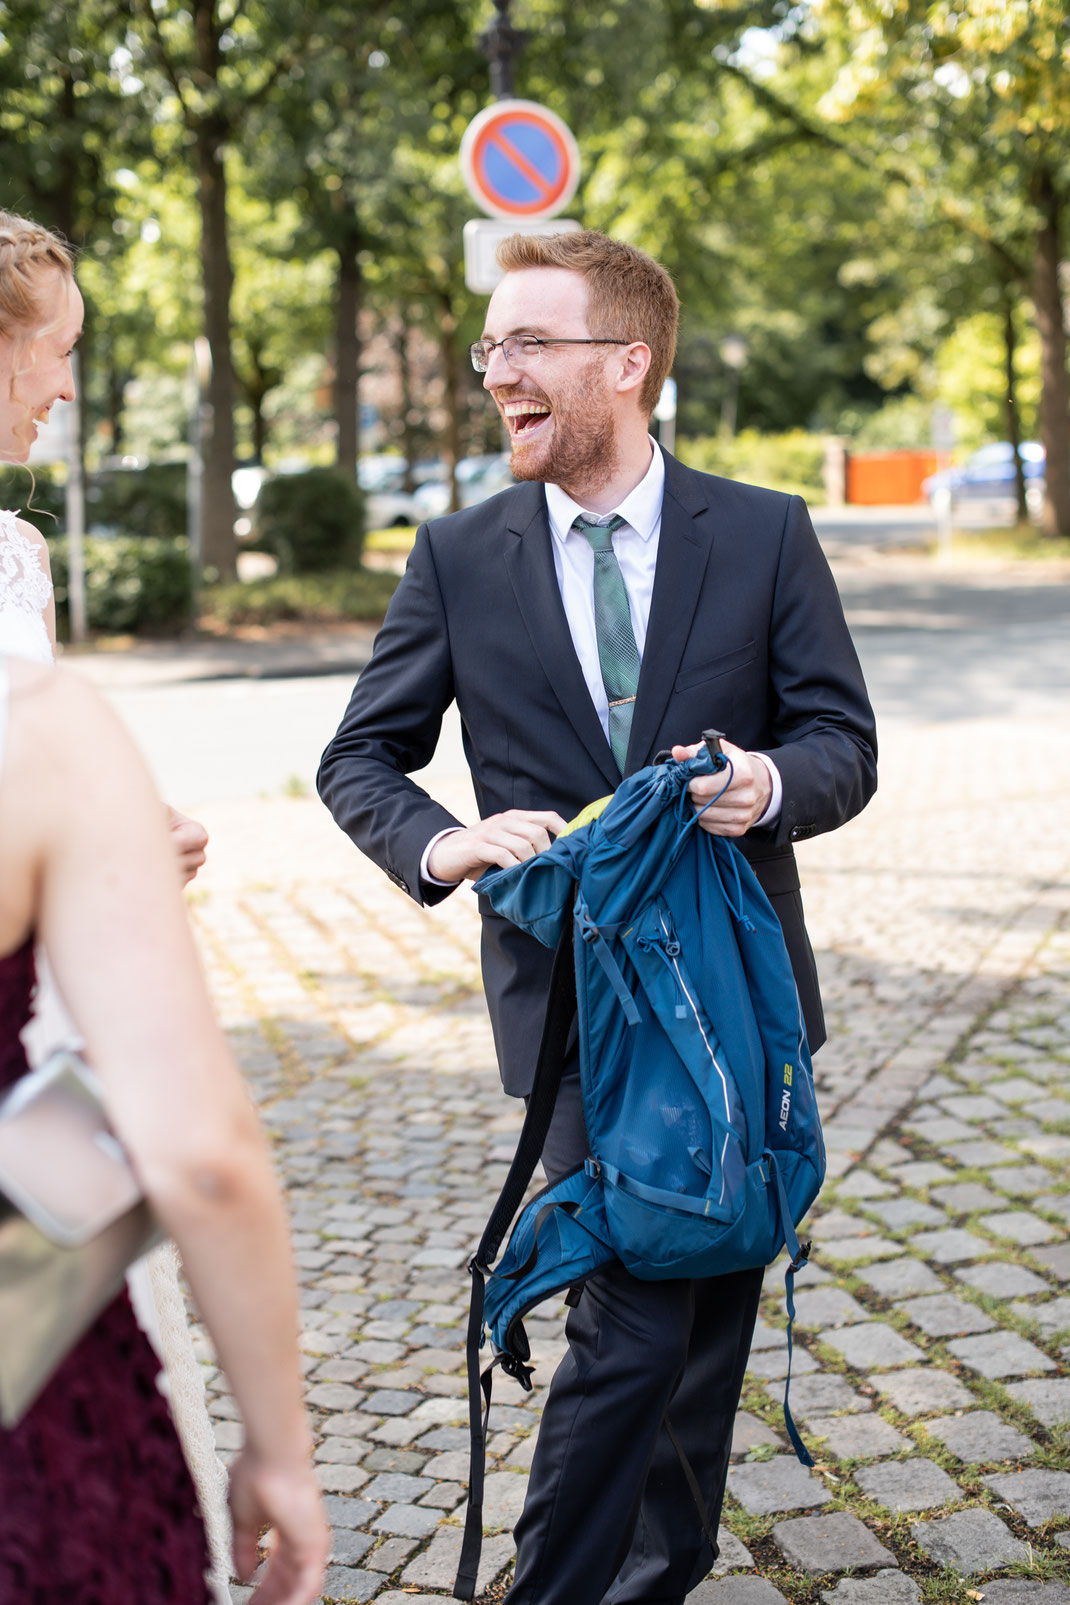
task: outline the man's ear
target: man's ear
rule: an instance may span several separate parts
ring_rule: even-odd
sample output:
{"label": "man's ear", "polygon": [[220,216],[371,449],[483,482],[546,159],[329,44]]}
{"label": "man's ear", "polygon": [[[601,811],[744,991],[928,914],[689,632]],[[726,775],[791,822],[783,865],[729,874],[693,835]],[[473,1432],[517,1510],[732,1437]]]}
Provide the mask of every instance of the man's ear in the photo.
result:
{"label": "man's ear", "polygon": [[651,364],[651,353],[649,348],[644,342],[633,342],[620,353],[620,363],[615,388],[622,392],[630,392],[641,388]]}

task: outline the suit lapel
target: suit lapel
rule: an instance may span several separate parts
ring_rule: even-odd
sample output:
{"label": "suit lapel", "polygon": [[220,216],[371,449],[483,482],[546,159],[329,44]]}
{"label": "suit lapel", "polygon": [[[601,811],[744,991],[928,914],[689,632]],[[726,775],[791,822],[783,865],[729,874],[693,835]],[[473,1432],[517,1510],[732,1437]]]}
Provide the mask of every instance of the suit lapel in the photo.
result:
{"label": "suit lapel", "polygon": [[[708,498],[699,478],[666,453],[666,476],[658,550],[648,627],[629,742],[626,771],[630,773],[653,760],[653,744],[671,696],[713,544],[710,521],[701,517],[707,510]],[[698,740],[697,732],[681,732],[682,740]]]}
{"label": "suit lapel", "polygon": [[621,779],[577,659],[557,580],[551,544],[552,538],[542,485],[525,486],[523,495],[509,498],[516,505],[507,522],[505,562],[517,602],[537,657],[564,711],[582,743],[614,789]]}

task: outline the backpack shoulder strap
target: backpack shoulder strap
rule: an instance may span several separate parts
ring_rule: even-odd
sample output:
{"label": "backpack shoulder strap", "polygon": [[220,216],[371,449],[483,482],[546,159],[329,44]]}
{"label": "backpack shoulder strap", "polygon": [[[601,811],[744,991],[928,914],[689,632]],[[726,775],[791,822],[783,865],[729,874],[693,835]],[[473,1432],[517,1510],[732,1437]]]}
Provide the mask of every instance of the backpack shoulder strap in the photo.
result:
{"label": "backpack shoulder strap", "polygon": [[487,1426],[489,1422],[493,1362],[481,1379],[479,1360],[484,1324],[485,1282],[511,1224],[522,1203],[545,1143],[557,1099],[568,1040],[577,1006],[573,938],[574,889],[567,902],[560,938],[556,949],[534,1082],[517,1148],[507,1176],[476,1251],[468,1266],[473,1281],[466,1344],[470,1438],[470,1469],[468,1502],[461,1554],[453,1597],[468,1601],[474,1597],[482,1537],[482,1512]]}

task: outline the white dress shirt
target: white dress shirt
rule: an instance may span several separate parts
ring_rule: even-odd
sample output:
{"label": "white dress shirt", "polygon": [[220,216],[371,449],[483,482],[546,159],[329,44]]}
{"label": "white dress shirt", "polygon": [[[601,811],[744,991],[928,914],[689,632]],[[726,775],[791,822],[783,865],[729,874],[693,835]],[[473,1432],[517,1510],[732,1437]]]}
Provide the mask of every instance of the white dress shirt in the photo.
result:
{"label": "white dress shirt", "polygon": [[[608,740],[609,708],[598,656],[594,603],[594,553],[585,536],[571,527],[575,519],[582,516],[587,522],[606,523],[614,514],[625,521],[613,534],[612,543],[627,590],[633,631],[640,658],[644,652],[660,537],[665,475],[664,456],[652,439],[652,458],[645,476],[610,514],[594,514],[584,509],[556,484],[545,485],[555,571],[572,640],[591,698]],[[782,781],[775,764],[762,754],[757,754],[769,772],[772,788],[770,803],[757,825],[767,825],[776,821],[782,807]],[[427,861],[435,843],[456,826],[436,833],[422,853],[420,877],[430,884],[445,884],[427,873]]]}

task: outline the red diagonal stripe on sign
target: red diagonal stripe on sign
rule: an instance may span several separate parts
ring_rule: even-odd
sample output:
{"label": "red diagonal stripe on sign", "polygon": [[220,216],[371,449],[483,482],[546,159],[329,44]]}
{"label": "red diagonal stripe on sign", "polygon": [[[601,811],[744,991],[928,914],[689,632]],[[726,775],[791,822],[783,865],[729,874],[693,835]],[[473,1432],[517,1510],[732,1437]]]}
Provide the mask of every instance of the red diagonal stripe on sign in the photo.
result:
{"label": "red diagonal stripe on sign", "polygon": [[489,142],[494,144],[505,157],[512,162],[531,183],[545,196],[550,196],[555,188],[498,129],[489,134]]}

